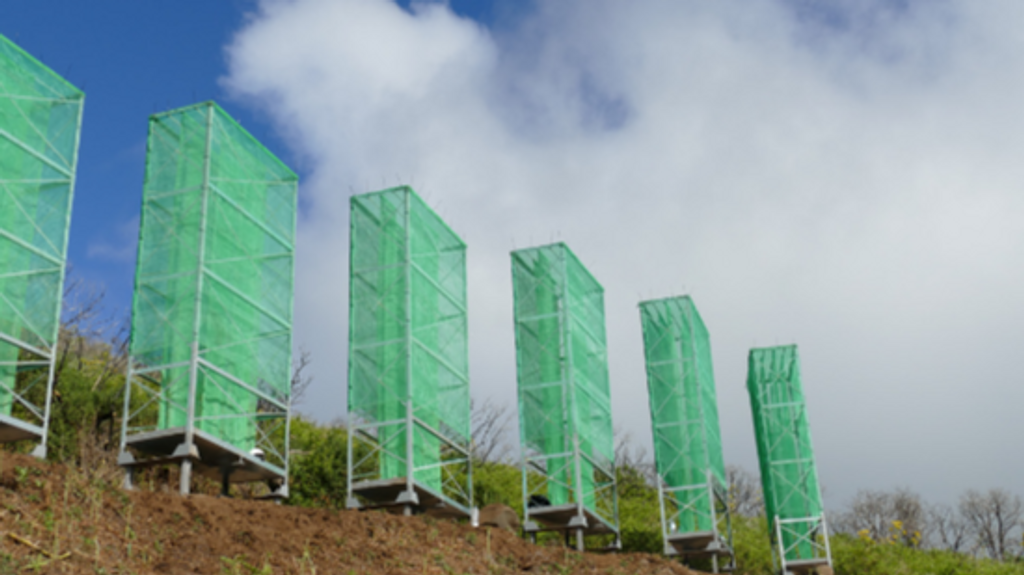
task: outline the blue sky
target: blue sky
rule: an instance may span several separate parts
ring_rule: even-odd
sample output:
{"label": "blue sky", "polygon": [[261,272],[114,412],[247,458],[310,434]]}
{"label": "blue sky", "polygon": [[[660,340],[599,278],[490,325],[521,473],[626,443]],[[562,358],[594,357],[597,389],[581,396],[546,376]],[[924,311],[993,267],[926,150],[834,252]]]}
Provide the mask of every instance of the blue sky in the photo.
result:
{"label": "blue sky", "polygon": [[[214,98],[262,142],[303,177],[305,168],[260,112],[230,98],[219,82],[226,72],[225,47],[257,5],[253,0],[176,0],[172,2],[105,0],[6,0],[0,4],[0,32],[87,93],[69,245],[69,260],[74,274],[105,290],[110,311],[122,315],[129,313],[134,269],[135,247],[144,168],[147,121],[149,114]],[[450,5],[454,11],[490,24],[496,14],[508,14],[508,8],[495,8],[493,0],[456,0]]]}
{"label": "blue sky", "polygon": [[[224,100],[217,79],[225,72],[223,46],[241,23],[248,1],[119,2],[115,0],[94,2],[10,0],[0,4],[0,32],[87,93],[68,252],[73,273],[107,290],[109,308],[127,314],[130,306],[137,227],[144,170],[147,121],[149,114],[207,99]],[[287,162],[291,158],[266,124],[243,107],[222,102],[245,126]]]}

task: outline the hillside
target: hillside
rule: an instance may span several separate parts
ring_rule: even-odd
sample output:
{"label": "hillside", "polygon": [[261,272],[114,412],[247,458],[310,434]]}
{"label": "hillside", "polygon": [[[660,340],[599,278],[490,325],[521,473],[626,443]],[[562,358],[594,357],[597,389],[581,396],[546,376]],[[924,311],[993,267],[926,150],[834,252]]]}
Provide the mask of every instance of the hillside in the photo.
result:
{"label": "hillside", "polygon": [[185,498],[158,488],[127,492],[118,487],[119,470],[103,461],[84,462],[83,467],[67,467],[18,454],[2,453],[0,528],[4,533],[0,551],[0,574],[26,570],[49,573],[242,573],[491,574],[517,573],[602,574],[693,574],[676,562],[650,554],[581,554],[561,548],[536,546],[500,529],[480,529],[427,517],[404,517],[378,512],[333,511],[277,505],[268,502],[195,495]]}

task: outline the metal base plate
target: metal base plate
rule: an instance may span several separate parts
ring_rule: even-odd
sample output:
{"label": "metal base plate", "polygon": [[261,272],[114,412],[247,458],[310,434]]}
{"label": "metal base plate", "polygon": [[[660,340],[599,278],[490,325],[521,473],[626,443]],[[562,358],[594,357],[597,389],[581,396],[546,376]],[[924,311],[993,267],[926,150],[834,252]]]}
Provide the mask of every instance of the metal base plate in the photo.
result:
{"label": "metal base plate", "polygon": [[[529,528],[524,523],[524,530],[528,532],[577,530],[581,525],[580,514],[577,504],[568,504],[559,506],[533,507],[528,509],[528,523],[536,522],[533,527]],[[585,507],[582,512],[586,521],[583,530],[585,535],[602,534],[617,534],[617,530],[608,522]]]}
{"label": "metal base plate", "polygon": [[437,492],[418,483],[413,482],[413,489],[416,496],[416,502],[410,502],[404,494],[408,492],[406,478],[391,478],[378,480],[364,481],[352,485],[352,493],[372,502],[367,507],[399,507],[412,506],[431,516],[462,518],[469,518],[472,514],[468,508],[451,501]]}
{"label": "metal base plate", "polygon": [[42,435],[42,428],[31,424],[16,418],[4,415],[0,415],[0,443],[10,442],[28,439],[41,439]]}
{"label": "metal base plate", "polygon": [[131,435],[126,438],[126,447],[131,448],[139,453],[154,457],[156,459],[144,459],[123,465],[127,467],[139,467],[179,461],[190,457],[196,465],[195,472],[220,480],[225,469],[231,471],[230,478],[231,483],[252,482],[266,480],[286,480],[285,471],[200,430],[194,430],[193,441],[196,451],[191,457],[177,452],[178,447],[184,444],[186,436],[185,428],[174,428]]}
{"label": "metal base plate", "polygon": [[715,533],[711,531],[704,531],[700,532],[678,533],[669,534],[665,542],[670,545],[675,554],[692,558],[703,558],[715,556],[731,556],[731,550],[723,544]]}
{"label": "metal base plate", "polygon": [[785,565],[787,573],[802,574],[810,573],[821,567],[828,566],[830,562],[824,557],[804,560],[787,561]]}

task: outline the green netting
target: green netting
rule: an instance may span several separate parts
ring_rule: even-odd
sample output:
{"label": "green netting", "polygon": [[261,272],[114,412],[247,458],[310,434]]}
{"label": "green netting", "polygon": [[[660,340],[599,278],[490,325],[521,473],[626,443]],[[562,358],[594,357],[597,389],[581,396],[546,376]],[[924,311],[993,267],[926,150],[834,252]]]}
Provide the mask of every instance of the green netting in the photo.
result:
{"label": "green netting", "polygon": [[774,524],[777,518],[783,521],[798,520],[785,526],[781,548],[785,550],[785,561],[812,559],[821,555],[819,548],[813,543],[820,525],[822,510],[820,491],[813,454],[806,408],[801,382],[797,346],[791,345],[768,348],[752,349],[749,356],[748,389],[750,395],[767,516],[774,541],[777,530]]}
{"label": "green netting", "polygon": [[[514,251],[512,255],[517,356],[517,370],[521,440],[524,449],[540,455],[547,465],[547,495],[552,505],[562,505],[581,497],[585,507],[597,512],[594,464],[613,475],[614,451],[606,347],[603,289],[564,243]],[[579,472],[580,481],[577,487],[574,445],[578,442],[581,455]]]}
{"label": "green netting", "polygon": [[442,484],[440,439],[426,428],[434,429],[457,445],[468,446],[470,438],[470,405],[468,367],[466,267],[465,243],[408,187],[399,187],[351,197],[350,326],[348,410],[368,422],[383,424],[377,430],[381,450],[380,475],[382,479],[405,477],[410,418],[420,421],[412,429],[413,468],[416,481],[440,492]]}
{"label": "green netting", "polygon": [[23,394],[25,389],[16,389],[16,361],[26,359],[26,350],[36,350],[30,355],[37,360],[50,358],[57,341],[71,206],[84,94],[0,34],[0,414],[11,415],[14,391]]}
{"label": "green netting", "polygon": [[133,360],[148,368],[160,367],[161,400],[158,429],[186,426],[190,376],[194,369],[196,380],[195,419],[197,427],[243,450],[255,446],[260,397],[245,385],[287,406],[290,391],[293,255],[298,177],[213,102],[209,102],[156,115],[150,119],[136,281],[133,305],[131,353]]}
{"label": "green netting", "polygon": [[640,304],[656,465],[666,490],[673,495],[679,509],[676,531],[681,532],[711,531],[715,529],[714,500],[708,473],[721,488],[727,485],[721,442],[709,334],[690,297],[683,296],[644,302]]}

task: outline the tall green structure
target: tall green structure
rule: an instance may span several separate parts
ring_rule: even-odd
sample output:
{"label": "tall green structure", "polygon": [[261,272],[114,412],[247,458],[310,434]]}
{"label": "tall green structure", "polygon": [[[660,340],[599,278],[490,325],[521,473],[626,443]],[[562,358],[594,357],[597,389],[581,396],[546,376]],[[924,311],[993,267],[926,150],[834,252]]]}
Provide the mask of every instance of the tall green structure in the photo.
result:
{"label": "tall green structure", "polygon": [[34,439],[41,440],[33,454],[44,458],[49,423],[55,358],[59,333],[69,225],[75,178],[84,94],[5,37],[0,34],[0,442]]}
{"label": "tall green structure", "polygon": [[129,471],[141,465],[171,461],[181,462],[181,492],[187,494],[193,465],[228,482],[267,480],[279,486],[278,495],[286,495],[288,426],[290,402],[294,248],[298,177],[212,101],[153,115],[150,119],[133,307],[129,366],[125,397],[120,461]]}
{"label": "tall green structure", "polygon": [[350,241],[347,507],[402,506],[408,514],[415,509],[469,517],[472,509],[472,483],[467,321],[466,245],[412,189],[404,186],[353,196],[350,201]]}
{"label": "tall green structure", "polygon": [[728,507],[728,485],[722,451],[709,333],[691,298],[682,296],[641,302],[640,308],[656,465],[663,538],[666,554],[687,557],[712,557],[713,570],[717,573],[719,556],[732,557],[731,528]]}
{"label": "tall green structure", "polygon": [[766,511],[769,524],[774,564],[780,573],[812,571],[820,567],[832,565],[827,528],[812,448],[806,405],[801,383],[799,359],[796,345],[754,349],[750,351],[747,387],[750,395]]}
{"label": "tall green structure", "polygon": [[603,288],[563,242],[511,252],[512,264],[522,462],[522,473],[525,519],[523,529],[530,534],[550,529],[575,534],[577,549],[583,549],[585,534],[613,534],[618,545],[619,524],[609,383],[607,364]]}

